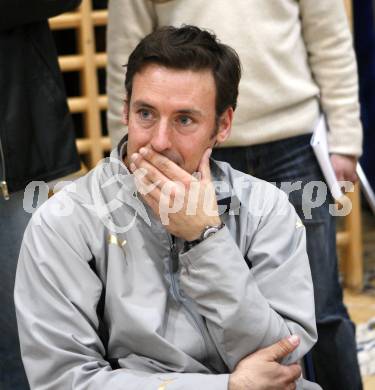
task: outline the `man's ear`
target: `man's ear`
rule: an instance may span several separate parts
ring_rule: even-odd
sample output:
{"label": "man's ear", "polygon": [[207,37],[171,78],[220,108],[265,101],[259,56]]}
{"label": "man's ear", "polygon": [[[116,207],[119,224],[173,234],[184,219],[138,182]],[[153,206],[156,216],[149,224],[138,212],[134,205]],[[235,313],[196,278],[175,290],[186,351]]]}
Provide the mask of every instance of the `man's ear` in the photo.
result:
{"label": "man's ear", "polygon": [[124,103],[123,109],[122,120],[123,123],[126,127],[128,124],[129,108],[128,100],[126,99],[125,98]]}
{"label": "man's ear", "polygon": [[216,144],[220,144],[227,140],[231,133],[231,132],[233,117],[234,112],[232,107],[228,107],[221,116],[219,120],[218,130],[216,136]]}

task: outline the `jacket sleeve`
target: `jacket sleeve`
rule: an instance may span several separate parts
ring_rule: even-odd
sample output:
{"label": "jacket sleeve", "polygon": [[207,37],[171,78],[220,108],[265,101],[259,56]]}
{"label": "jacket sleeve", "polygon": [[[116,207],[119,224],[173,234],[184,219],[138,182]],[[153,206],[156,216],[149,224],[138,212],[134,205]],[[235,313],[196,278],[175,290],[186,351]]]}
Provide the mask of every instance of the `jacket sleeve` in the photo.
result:
{"label": "jacket sleeve", "polygon": [[352,43],[352,38],[348,23],[343,0],[326,0],[322,1],[306,0],[300,0],[302,31],[308,55],[308,60],[314,77],[320,89],[322,107],[327,117],[330,132],[328,138],[331,153],[343,154],[359,156],[362,152],[362,131],[358,99],[358,81],[356,61]]}
{"label": "jacket sleeve", "polygon": [[108,130],[111,138],[112,146],[115,147],[127,131],[121,121],[126,93],[124,85],[126,68],[123,66],[127,64],[129,55],[142,38],[153,31],[156,26],[156,17],[154,6],[150,0],[119,0],[117,1],[110,1],[108,6],[109,18],[109,22],[107,30],[107,51],[108,55],[107,74],[107,90],[109,107],[107,112]]}
{"label": "jacket sleeve", "polygon": [[73,10],[80,5],[81,0],[0,0],[0,30],[8,29],[34,22],[42,21],[62,13]]}
{"label": "jacket sleeve", "polygon": [[[305,230],[293,208],[289,203],[285,194],[277,191],[277,200],[270,211],[261,216],[258,223],[248,212],[248,223],[243,230],[257,230],[246,238],[247,243],[240,249],[229,230],[225,227],[215,234],[181,255],[182,268],[180,281],[182,289],[194,300],[200,312],[205,318],[211,335],[220,354],[231,371],[242,358],[253,352],[270,345],[291,334],[298,334],[301,338],[300,346],[284,360],[285,364],[297,361],[309,351],[317,339],[312,281],[305,245]],[[245,257],[251,262],[253,268],[249,269]],[[272,204],[272,200],[266,196],[265,203]],[[247,232],[236,232],[241,236],[246,236]],[[250,198],[250,203],[257,200]]]}
{"label": "jacket sleeve", "polygon": [[[22,356],[31,390],[47,389],[62,390],[72,389],[79,390],[133,390],[138,389],[155,390],[168,383],[169,390],[202,388],[213,390],[227,390],[228,375],[212,375],[175,373],[167,374],[153,374],[125,369],[112,370],[108,362],[104,359],[105,349],[98,335],[98,320],[96,309],[102,287],[101,281],[91,269],[88,264],[91,254],[84,236],[86,230],[95,228],[88,225],[84,228],[76,226],[62,217],[57,220],[42,206],[44,210],[35,214],[25,233],[18,265],[15,288],[15,301]],[[48,201],[49,209],[59,206]],[[78,209],[77,218],[82,220],[83,216]]]}

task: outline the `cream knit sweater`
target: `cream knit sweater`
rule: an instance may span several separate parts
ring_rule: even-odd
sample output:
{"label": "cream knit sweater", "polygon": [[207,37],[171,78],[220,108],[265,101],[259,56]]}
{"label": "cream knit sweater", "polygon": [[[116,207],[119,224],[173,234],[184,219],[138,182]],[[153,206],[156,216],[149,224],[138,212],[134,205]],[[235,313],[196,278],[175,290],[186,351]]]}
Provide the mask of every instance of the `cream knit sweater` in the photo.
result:
{"label": "cream knit sweater", "polygon": [[330,130],[328,137],[331,153],[361,155],[362,132],[359,115],[357,71],[351,36],[342,0],[154,0],[110,0],[109,5],[107,90],[109,98],[108,125],[113,144],[117,143],[126,130],[121,121],[121,117],[124,95],[124,68],[129,54],[142,37],[160,25],[170,25],[193,24],[213,31],[223,43],[229,44],[239,53],[243,68],[243,77],[241,81],[239,100],[231,137],[225,146],[243,146],[263,143],[286,138],[311,132],[319,115],[320,105],[326,114]]}

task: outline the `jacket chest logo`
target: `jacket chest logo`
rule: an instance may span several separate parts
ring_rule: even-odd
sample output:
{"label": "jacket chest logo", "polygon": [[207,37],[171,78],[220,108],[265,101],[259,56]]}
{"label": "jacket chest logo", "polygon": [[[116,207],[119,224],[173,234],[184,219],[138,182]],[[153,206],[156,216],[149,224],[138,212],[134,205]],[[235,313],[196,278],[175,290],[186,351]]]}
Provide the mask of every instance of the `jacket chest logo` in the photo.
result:
{"label": "jacket chest logo", "polygon": [[127,241],[126,240],[120,241],[116,236],[111,234],[112,235],[108,235],[108,243],[111,244],[119,246],[121,248],[122,248],[126,245]]}
{"label": "jacket chest logo", "polygon": [[[159,385],[158,390],[166,390],[168,385],[175,381],[175,379],[165,379],[167,380],[163,380],[163,383]],[[161,378],[160,380],[162,380]]]}

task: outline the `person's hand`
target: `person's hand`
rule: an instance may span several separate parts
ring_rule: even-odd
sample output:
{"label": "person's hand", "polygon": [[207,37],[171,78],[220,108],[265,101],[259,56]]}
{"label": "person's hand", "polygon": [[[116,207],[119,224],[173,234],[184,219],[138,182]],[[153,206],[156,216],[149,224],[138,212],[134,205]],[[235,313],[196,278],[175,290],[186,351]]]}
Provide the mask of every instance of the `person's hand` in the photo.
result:
{"label": "person's hand", "polygon": [[228,390],[292,390],[296,389],[296,385],[295,381],[301,376],[301,369],[298,364],[294,364],[287,366],[280,364],[281,359],[285,357],[296,349],[300,341],[298,336],[293,336],[280,340],[279,342],[268,347],[260,350],[242,359],[237,365],[233,373],[229,377],[229,383]]}
{"label": "person's hand", "polygon": [[357,181],[356,168],[357,162],[357,158],[353,156],[350,156],[335,154],[330,155],[332,165],[338,181],[350,181],[354,183]]}
{"label": "person's hand", "polygon": [[202,157],[198,170],[198,178],[185,171],[171,160],[149,148],[144,147],[130,157],[130,169],[134,173],[138,190],[146,202],[159,217],[170,233],[187,241],[198,239],[206,226],[220,225],[221,221],[219,216],[214,188],[211,179],[209,160],[212,150],[208,148]]}

